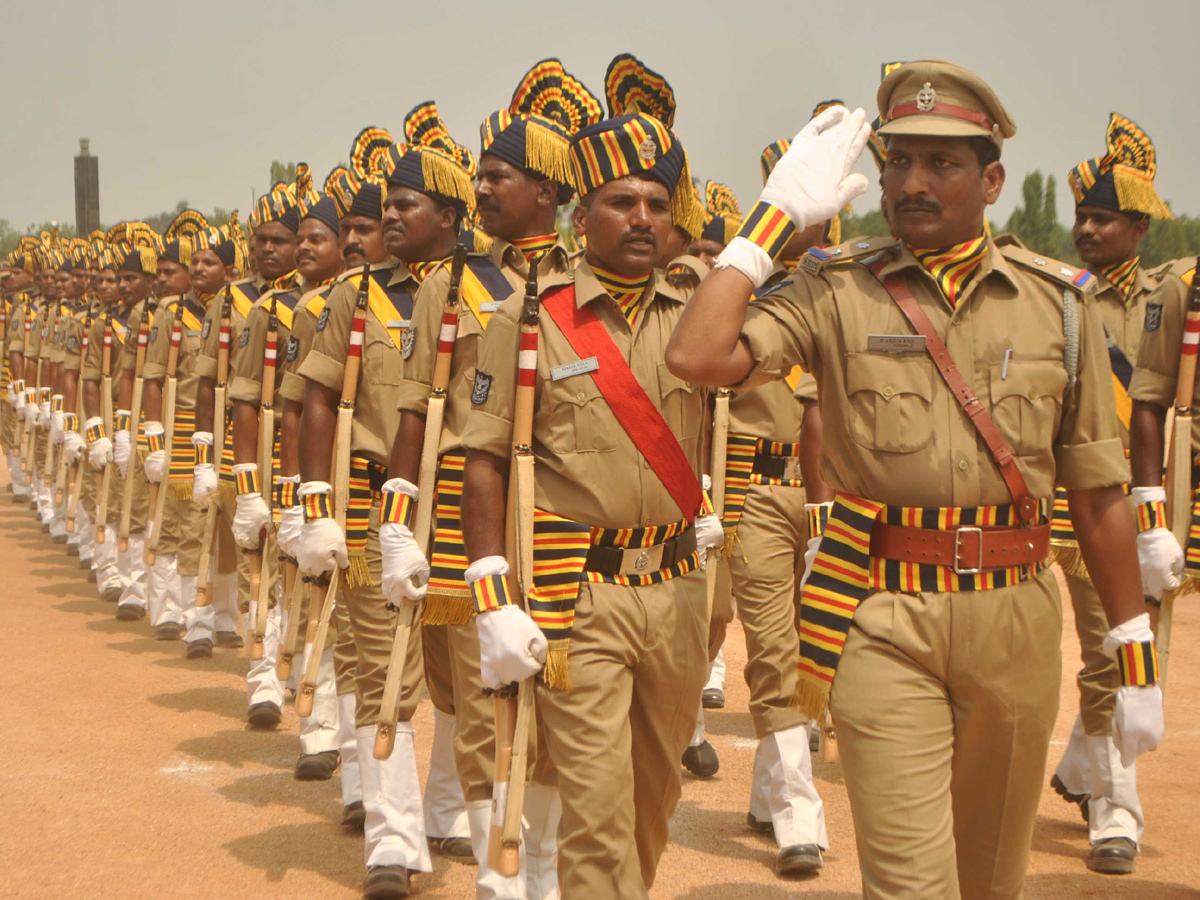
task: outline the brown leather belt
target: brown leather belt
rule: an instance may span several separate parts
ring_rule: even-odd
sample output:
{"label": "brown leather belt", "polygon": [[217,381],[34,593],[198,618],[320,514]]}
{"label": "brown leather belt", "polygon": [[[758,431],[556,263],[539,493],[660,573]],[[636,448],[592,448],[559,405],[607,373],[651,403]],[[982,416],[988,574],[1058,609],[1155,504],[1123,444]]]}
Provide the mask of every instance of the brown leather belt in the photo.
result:
{"label": "brown leather belt", "polygon": [[1013,527],[981,527],[965,525],[953,530],[940,530],[891,525],[877,521],[871,530],[870,557],[890,559],[908,563],[939,566],[951,569],[957,574],[972,574],[1017,566],[1030,566],[1045,560],[1049,554],[1051,529],[1048,523],[1027,528]]}

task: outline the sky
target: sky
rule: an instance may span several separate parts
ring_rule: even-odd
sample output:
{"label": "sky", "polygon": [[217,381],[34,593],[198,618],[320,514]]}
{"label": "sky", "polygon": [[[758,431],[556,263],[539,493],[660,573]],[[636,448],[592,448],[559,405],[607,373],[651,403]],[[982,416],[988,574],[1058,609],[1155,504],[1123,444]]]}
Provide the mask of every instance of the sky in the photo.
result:
{"label": "sky", "polygon": [[[244,221],[254,194],[266,191],[271,160],[308,162],[319,180],[347,154],[359,128],[379,124],[400,135],[404,114],[419,102],[434,98],[454,137],[476,150],[481,119],[507,104],[520,77],[537,60],[554,55],[594,92],[601,92],[606,64],[617,52],[632,52],[672,83],[679,107],[675,129],[689,151],[694,175],[727,182],[747,210],[762,187],[758,157],[765,144],[800,130],[816,102],[836,96],[873,114],[881,61],[941,58],[971,68],[993,87],[1019,128],[1002,152],[1009,180],[990,218],[1002,222],[1019,202],[1021,180],[1033,168],[1057,175],[1059,220],[1068,220],[1072,204],[1065,173],[1083,159],[1103,154],[1108,112],[1116,110],[1138,121],[1158,146],[1158,190],[1177,212],[1200,216],[1200,181],[1190,169],[1200,147],[1200,73],[1193,41],[1200,19],[1197,0],[1144,0],[1138,3],[1001,0],[997,3],[860,1],[842,4],[654,0],[650,3],[546,4],[380,2],[347,4],[316,0],[220,0],[167,4],[129,0],[105,4],[45,0],[37,4],[4,3],[0,13],[5,114],[0,118],[0,216],[19,228],[38,220],[74,221],[73,159],[84,136],[99,159],[101,221],[150,216],[185,200],[202,210],[241,208]],[[875,188],[854,204],[859,215],[878,206]],[[865,153],[859,167],[875,181],[874,165]]]}

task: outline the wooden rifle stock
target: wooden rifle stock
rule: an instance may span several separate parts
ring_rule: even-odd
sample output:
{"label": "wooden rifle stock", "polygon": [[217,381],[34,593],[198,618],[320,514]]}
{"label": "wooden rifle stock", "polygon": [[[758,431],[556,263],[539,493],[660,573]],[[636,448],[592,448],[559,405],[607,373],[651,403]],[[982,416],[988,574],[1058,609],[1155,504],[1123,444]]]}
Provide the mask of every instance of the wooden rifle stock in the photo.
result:
{"label": "wooden rifle stock", "polygon": [[212,585],[211,560],[215,553],[215,543],[219,537],[216,526],[219,503],[219,478],[223,456],[225,436],[225,398],[229,364],[230,342],[230,326],[232,310],[231,286],[226,282],[220,315],[216,384],[214,390],[213,415],[213,443],[212,452],[213,464],[218,477],[218,489],[209,499],[201,548],[197,586],[196,607],[201,608],[210,605]]}
{"label": "wooden rifle stock", "polygon": [[[492,821],[489,837],[489,866],[504,877],[515,877],[519,871],[519,849],[528,760],[528,740],[533,714],[535,676],[518,683],[514,697],[511,685],[494,695],[497,734]],[[519,377],[515,398],[513,432],[513,465],[510,477],[507,549],[511,561],[515,559],[516,567],[510,566],[510,579],[515,575],[518,590],[514,594],[522,608],[528,608],[525,600],[533,586],[534,466],[532,435],[535,398],[535,379]],[[518,370],[531,368],[535,370],[540,316],[538,278],[539,257],[530,260],[520,327],[522,351],[517,362]]]}
{"label": "wooden rifle stock", "polygon": [[161,535],[170,471],[170,463],[173,449],[177,395],[177,369],[182,333],[182,318],[178,308],[183,301],[182,295],[173,310],[167,365],[164,382],[164,438],[165,467],[162,481],[150,484],[151,528],[146,542],[144,561],[147,566],[152,566],[156,563],[157,548]]}
{"label": "wooden rifle stock", "polygon": [[[341,398],[337,412],[335,439],[333,482],[333,509],[337,523],[344,531],[348,497],[352,425],[362,359],[364,332],[369,299],[370,274],[366,266],[359,284],[344,370]],[[295,702],[298,715],[307,716],[311,714],[321,656],[323,652],[342,574],[341,568],[335,566],[326,589],[317,582],[314,603],[320,601],[320,609],[314,609],[317,625]]]}
{"label": "wooden rifle stock", "polygon": [[[275,421],[273,406],[277,365],[278,323],[276,304],[276,297],[272,295],[261,382],[258,445],[258,471],[264,499],[270,510],[273,498],[274,443]],[[262,660],[264,652],[264,644],[271,598],[271,578],[263,578],[267,534],[264,528],[257,551],[250,551],[251,579],[252,596],[257,600],[252,638],[247,644],[249,657],[253,660]]]}
{"label": "wooden rifle stock", "polygon": [[128,547],[131,523],[134,488],[135,457],[138,451],[138,441],[141,430],[140,420],[144,385],[143,374],[151,316],[149,296],[144,302],[139,325],[135,359],[135,378],[131,406],[130,431],[130,457],[123,485],[122,504],[118,533],[119,549],[124,552]]}
{"label": "wooden rifle stock", "polygon": [[[1167,512],[1172,531],[1186,555],[1193,500],[1192,406],[1194,398],[1197,367],[1197,344],[1188,342],[1188,337],[1200,329],[1200,270],[1196,271],[1187,296],[1186,320],[1175,395],[1173,432],[1168,438],[1168,454],[1166,480]],[[1165,692],[1168,671],[1175,591],[1163,595],[1156,628],[1156,647],[1159,659],[1159,684]],[[1196,266],[1200,269],[1200,257]]]}
{"label": "wooden rifle stock", "polygon": [[[101,402],[104,432],[111,440],[113,424],[112,376],[111,376],[113,332],[111,311],[106,311],[102,355]],[[97,494],[97,514],[95,543],[105,544],[108,512],[108,497],[112,465],[110,461],[97,473],[95,481]]]}
{"label": "wooden rifle stock", "polygon": [[[435,492],[439,448],[456,334],[462,275],[468,251],[464,245],[457,243],[452,260],[446,306],[439,335],[422,446],[418,482],[418,496],[413,535],[422,553],[428,557],[428,548],[431,541],[433,498]],[[407,661],[407,647],[412,627],[416,621],[417,609],[414,604],[404,604],[397,614],[388,669],[379,717],[374,754],[377,759],[388,759],[393,750],[403,672]]]}

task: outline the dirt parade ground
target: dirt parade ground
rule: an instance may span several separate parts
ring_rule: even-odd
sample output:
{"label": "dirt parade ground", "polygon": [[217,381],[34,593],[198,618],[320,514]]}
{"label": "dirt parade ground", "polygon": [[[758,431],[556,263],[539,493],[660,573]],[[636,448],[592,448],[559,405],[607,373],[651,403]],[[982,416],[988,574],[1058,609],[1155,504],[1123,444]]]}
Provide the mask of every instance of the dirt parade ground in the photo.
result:
{"label": "dirt parade ground", "polygon": [[[186,662],[181,642],[155,642],[146,620],[119,623],[62,545],[52,544],[32,512],[6,492],[7,473],[0,469],[0,657],[5,665],[4,723],[0,736],[0,898],[358,898],[363,875],[362,836],[341,828],[338,782],[296,782],[291,774],[298,754],[297,717],[290,705],[278,730],[263,732],[247,729],[242,651],[218,650],[212,660]],[[735,622],[726,645],[727,708],[707,714],[708,736],[721,757],[720,773],[709,782],[687,778],[652,897],[697,900],[768,900],[796,895],[839,900],[859,897],[860,883],[847,796],[839,767],[814,760],[818,788],[825,804],[831,848],[819,878],[784,883],[773,874],[774,846],[748,830],[745,822],[755,741],[741,672],[745,657],[744,634]],[[1139,761],[1139,786],[1147,827],[1135,876],[1101,876],[1086,871],[1087,831],[1078,811],[1044,788],[1025,897],[1166,900],[1200,897],[1200,651],[1200,599],[1188,598],[1178,604],[1165,708],[1167,732],[1162,748]],[[1050,756],[1057,763],[1077,711],[1078,643],[1069,625],[1064,632],[1062,700]],[[473,898],[473,869],[434,855],[435,871],[413,882],[418,897]],[[432,727],[431,706],[425,701],[416,717],[417,755],[424,780]]]}

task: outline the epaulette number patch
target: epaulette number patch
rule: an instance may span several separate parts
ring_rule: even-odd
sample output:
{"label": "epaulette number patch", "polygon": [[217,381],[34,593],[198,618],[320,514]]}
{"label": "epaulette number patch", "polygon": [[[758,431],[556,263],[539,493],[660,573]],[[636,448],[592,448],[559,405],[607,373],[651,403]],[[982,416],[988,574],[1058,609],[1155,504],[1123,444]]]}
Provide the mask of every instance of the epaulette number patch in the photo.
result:
{"label": "epaulette number patch", "polygon": [[471,402],[473,406],[481,406],[487,401],[493,381],[493,376],[487,374],[477,369],[471,396]]}
{"label": "epaulette number patch", "polygon": [[289,337],[286,359],[287,362],[295,362],[298,356],[299,344],[298,339],[293,336]]}
{"label": "epaulette number patch", "polygon": [[239,349],[248,346],[250,335],[250,331],[248,327],[244,327],[241,332],[238,345]]}
{"label": "epaulette number patch", "polygon": [[1162,303],[1148,303],[1146,309],[1144,325],[1144,332],[1151,332],[1157,331],[1161,324],[1162,314]]}
{"label": "epaulette number patch", "polygon": [[156,341],[158,334],[158,326],[154,325],[151,329],[149,337],[149,341],[152,342]]}
{"label": "epaulette number patch", "polygon": [[329,320],[329,308],[328,306],[323,309],[318,318],[315,328],[316,331],[323,331],[327,325]]}
{"label": "epaulette number patch", "polygon": [[203,340],[207,339],[211,330],[212,320],[210,319],[206,319],[203,324],[201,331],[201,339]]}

